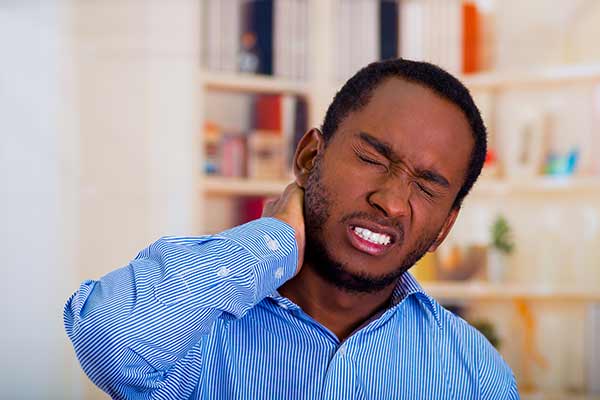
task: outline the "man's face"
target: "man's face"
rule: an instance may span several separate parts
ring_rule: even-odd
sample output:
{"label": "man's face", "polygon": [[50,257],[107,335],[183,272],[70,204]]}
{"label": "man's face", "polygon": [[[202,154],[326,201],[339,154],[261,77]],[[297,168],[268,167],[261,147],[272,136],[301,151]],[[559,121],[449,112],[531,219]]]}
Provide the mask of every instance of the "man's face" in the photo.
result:
{"label": "man's face", "polygon": [[339,287],[355,292],[370,292],[380,290],[390,285],[428,250],[434,250],[450,229],[458,211],[452,208],[455,198],[463,183],[474,143],[469,125],[463,113],[457,106],[424,87],[398,79],[389,79],[376,88],[370,101],[362,110],[350,113],[342,122],[327,146],[314,161],[314,166],[306,182],[305,212],[307,242],[304,259],[320,274]]}

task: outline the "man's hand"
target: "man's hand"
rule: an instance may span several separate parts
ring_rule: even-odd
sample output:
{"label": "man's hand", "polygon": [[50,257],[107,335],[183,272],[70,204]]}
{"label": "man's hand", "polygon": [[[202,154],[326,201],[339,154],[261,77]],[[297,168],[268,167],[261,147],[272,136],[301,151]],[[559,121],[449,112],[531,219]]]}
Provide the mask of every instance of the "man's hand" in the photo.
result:
{"label": "man's hand", "polygon": [[302,266],[303,262],[305,243],[305,230],[303,210],[304,190],[294,182],[286,187],[284,191],[279,197],[267,200],[263,210],[262,216],[276,218],[290,225],[294,230],[298,248],[298,257],[297,273]]}

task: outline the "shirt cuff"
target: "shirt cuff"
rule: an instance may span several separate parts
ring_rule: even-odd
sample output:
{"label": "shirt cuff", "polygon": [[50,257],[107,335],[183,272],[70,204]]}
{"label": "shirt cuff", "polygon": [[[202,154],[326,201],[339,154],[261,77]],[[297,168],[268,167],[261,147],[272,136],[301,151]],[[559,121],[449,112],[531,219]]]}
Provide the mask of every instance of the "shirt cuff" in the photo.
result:
{"label": "shirt cuff", "polygon": [[258,261],[253,267],[256,285],[255,300],[257,301],[271,294],[286,281],[294,275],[297,269],[298,255],[298,249],[294,230],[291,226],[276,218],[267,217],[258,219],[223,232],[216,236],[231,240],[251,253]]}

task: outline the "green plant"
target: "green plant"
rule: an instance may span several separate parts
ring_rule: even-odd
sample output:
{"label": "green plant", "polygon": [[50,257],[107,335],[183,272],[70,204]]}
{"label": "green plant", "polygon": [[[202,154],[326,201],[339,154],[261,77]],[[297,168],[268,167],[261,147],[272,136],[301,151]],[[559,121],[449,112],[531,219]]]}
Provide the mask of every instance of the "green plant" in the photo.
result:
{"label": "green plant", "polygon": [[491,227],[491,246],[496,249],[503,253],[507,254],[511,254],[514,249],[514,242],[512,236],[512,231],[510,226],[506,218],[500,215],[495,220]]}

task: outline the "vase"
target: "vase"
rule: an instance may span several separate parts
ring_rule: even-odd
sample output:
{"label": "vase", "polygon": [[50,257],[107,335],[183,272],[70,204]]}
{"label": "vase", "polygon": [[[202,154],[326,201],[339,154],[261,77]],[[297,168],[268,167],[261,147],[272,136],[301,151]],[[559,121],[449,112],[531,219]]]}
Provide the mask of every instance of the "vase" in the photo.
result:
{"label": "vase", "polygon": [[487,277],[489,282],[494,283],[499,283],[504,282],[505,278],[506,266],[506,255],[502,252],[498,250],[493,248],[488,248],[487,267]]}

